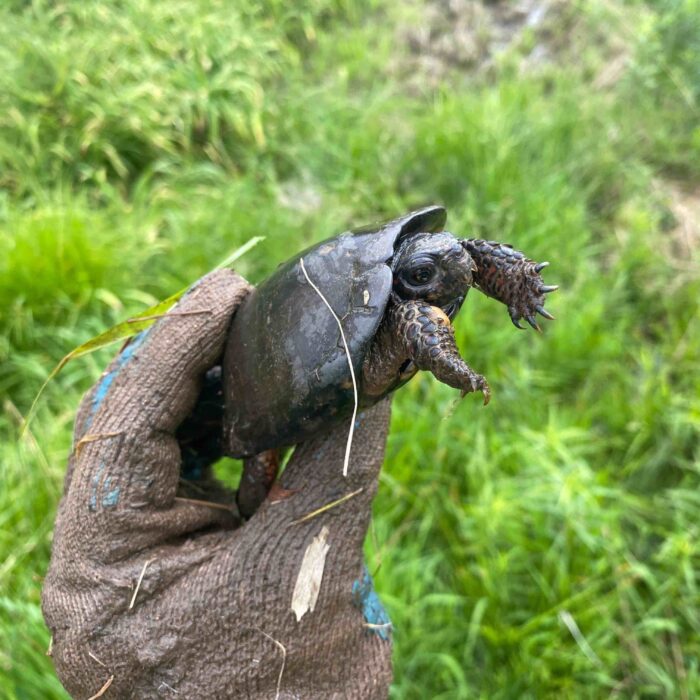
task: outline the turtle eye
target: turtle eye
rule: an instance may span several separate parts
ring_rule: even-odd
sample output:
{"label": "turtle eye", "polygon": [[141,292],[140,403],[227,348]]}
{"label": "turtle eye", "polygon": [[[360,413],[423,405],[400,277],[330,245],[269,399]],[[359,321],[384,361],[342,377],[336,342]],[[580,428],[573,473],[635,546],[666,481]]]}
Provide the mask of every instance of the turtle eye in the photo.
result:
{"label": "turtle eye", "polygon": [[424,285],[432,281],[436,274],[436,270],[433,266],[423,265],[410,270],[407,274],[407,281],[412,285],[419,286]]}

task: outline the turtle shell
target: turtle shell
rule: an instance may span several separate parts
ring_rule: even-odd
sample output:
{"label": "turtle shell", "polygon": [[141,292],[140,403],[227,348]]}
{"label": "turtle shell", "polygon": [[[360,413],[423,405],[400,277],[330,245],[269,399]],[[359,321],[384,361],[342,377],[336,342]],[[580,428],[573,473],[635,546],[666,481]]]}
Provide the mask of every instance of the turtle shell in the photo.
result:
{"label": "turtle shell", "polygon": [[250,294],[234,316],[224,356],[223,377],[226,408],[224,424],[226,452],[235,457],[249,456],[274,447],[296,444],[329,427],[351,413],[354,404],[351,375],[338,324],[304,275],[299,262],[302,258],[309,278],[318,287],[342,323],[362,400],[362,364],[372,340],[382,320],[392,287],[392,272],[389,264],[398,241],[412,234],[441,231],[446,219],[445,208],[430,206],[382,224],[376,224],[349,231],[310,247],[282,265]]}

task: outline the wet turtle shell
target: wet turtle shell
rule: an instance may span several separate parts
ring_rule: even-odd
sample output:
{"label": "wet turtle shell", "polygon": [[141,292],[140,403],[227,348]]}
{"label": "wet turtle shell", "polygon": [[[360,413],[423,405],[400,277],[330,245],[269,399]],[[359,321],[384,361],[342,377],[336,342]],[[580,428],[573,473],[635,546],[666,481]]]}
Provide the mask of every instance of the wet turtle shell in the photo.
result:
{"label": "wet turtle shell", "polygon": [[226,408],[224,424],[226,452],[235,457],[247,456],[275,447],[296,444],[329,427],[352,412],[354,402],[350,370],[337,323],[301,271],[300,258],[310,278],[323,294],[342,323],[362,400],[362,366],[365,356],[384,315],[392,287],[392,272],[389,265],[397,243],[408,235],[441,231],[446,221],[446,210],[439,206],[430,206],[385,223],[348,231],[311,247],[283,264],[252,292],[234,316],[223,362],[223,377]]}

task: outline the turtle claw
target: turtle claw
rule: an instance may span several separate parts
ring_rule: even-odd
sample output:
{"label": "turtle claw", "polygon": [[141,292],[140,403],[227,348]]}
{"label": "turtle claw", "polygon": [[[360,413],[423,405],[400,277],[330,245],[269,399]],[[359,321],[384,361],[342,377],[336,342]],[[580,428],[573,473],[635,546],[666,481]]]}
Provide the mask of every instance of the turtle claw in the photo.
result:
{"label": "turtle claw", "polygon": [[536,314],[540,314],[545,319],[554,320],[554,316],[545,309],[545,295],[559,288],[555,285],[545,285],[538,272],[548,263],[535,264],[530,262],[528,266],[518,271],[513,288],[513,293],[508,300],[508,312],[513,323],[517,328],[522,329],[520,321],[524,320],[534,329],[539,332],[543,331],[537,322]]}
{"label": "turtle claw", "polygon": [[481,375],[477,375],[472,381],[472,385],[474,386],[474,391],[481,390],[483,397],[483,404],[485,407],[489,403],[491,396],[490,388],[485,378]]}
{"label": "turtle claw", "polygon": [[509,309],[510,318],[514,326],[520,330],[526,330],[520,323],[520,319],[523,317],[514,309]]}
{"label": "turtle claw", "polygon": [[483,396],[483,405],[486,406],[490,402],[491,394],[490,388],[485,378],[481,375],[476,374],[470,378],[471,387],[468,389],[463,388],[460,392],[460,398],[464,398],[467,394],[472,393],[477,391],[481,391]]}
{"label": "turtle claw", "polygon": [[535,317],[531,315],[526,315],[525,319],[532,328],[538,332],[542,332],[540,327],[535,319]]}
{"label": "turtle claw", "polygon": [[548,312],[543,312],[545,301],[545,295],[558,289],[557,285],[546,285],[540,274],[551,263],[547,261],[537,262],[527,258],[521,252],[514,250],[511,246],[478,239],[462,240],[462,245],[472,258],[477,268],[473,273],[473,285],[489,296],[496,299],[506,305],[512,322],[515,327],[522,330],[521,320],[525,320],[536,330],[540,330],[535,317],[538,312],[545,318],[552,319]]}
{"label": "turtle claw", "polygon": [[555,317],[550,313],[541,305],[537,305],[536,310],[540,315],[549,320],[555,320]]}

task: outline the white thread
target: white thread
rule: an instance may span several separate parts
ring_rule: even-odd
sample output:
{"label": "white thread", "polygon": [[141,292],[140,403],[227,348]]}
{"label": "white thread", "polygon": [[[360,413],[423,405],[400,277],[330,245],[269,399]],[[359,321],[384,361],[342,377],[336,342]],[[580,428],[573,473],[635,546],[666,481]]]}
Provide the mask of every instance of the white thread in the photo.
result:
{"label": "white thread", "polygon": [[356,379],[348,345],[341,322],[325,297],[316,285],[312,281],[308,275],[302,258],[300,262],[301,269],[306,279],[311,286],[320,297],[330,312],[337,323],[339,328],[350,370],[354,396],[354,408],[347,442],[343,468],[343,476],[347,477],[350,454],[358,408],[358,393]]}

